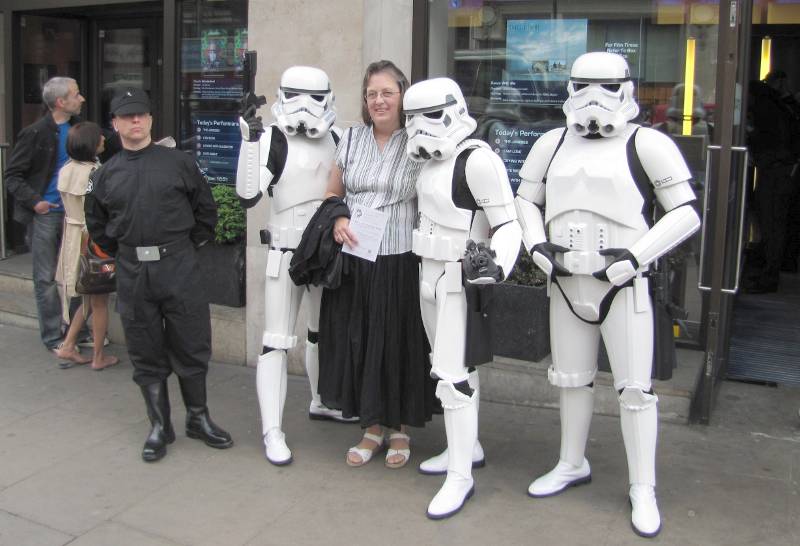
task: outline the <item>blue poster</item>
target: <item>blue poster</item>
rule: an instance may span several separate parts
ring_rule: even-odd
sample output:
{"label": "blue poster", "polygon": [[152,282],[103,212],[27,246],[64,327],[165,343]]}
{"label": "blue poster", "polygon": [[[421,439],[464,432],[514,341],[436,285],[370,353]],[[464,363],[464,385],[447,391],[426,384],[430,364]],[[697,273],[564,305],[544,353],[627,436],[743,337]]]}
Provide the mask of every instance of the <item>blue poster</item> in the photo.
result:
{"label": "blue poster", "polygon": [[[569,69],[576,58],[587,51],[588,19],[527,19],[525,20],[508,20],[506,42],[507,53],[506,66],[506,81],[492,81],[492,100],[509,102],[515,99],[527,104],[560,105],[567,99],[566,85],[569,78]],[[508,93],[507,89],[512,89],[515,93]]]}
{"label": "blue poster", "polygon": [[540,136],[552,129],[563,126],[563,122],[556,120],[545,120],[537,122],[498,122],[492,124],[486,136],[486,141],[501,158],[505,164],[512,190],[515,194],[521,181],[519,172],[533,145]]}
{"label": "blue poster", "polygon": [[210,183],[235,184],[239,150],[241,142],[241,135],[238,122],[238,114],[210,114],[196,114],[192,116],[194,150],[196,159],[201,171],[206,177]]}

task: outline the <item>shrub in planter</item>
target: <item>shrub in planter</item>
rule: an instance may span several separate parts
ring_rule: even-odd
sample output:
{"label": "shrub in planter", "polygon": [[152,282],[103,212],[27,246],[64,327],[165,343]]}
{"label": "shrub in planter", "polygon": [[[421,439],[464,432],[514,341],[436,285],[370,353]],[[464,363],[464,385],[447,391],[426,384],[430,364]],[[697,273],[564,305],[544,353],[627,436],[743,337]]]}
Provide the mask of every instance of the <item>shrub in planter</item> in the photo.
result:
{"label": "shrub in planter", "polygon": [[207,244],[200,248],[199,255],[205,278],[205,290],[211,303],[235,307],[243,307],[245,299],[245,252],[244,237],[246,225],[246,215],[239,203],[239,199],[233,187],[224,185],[212,186],[212,194],[218,208],[218,218],[214,243]]}
{"label": "shrub in planter", "polygon": [[523,247],[513,270],[507,281],[494,287],[493,312],[492,324],[494,355],[532,361],[539,361],[550,353],[549,324],[549,302],[546,291],[546,276],[533,262],[529,254]]}

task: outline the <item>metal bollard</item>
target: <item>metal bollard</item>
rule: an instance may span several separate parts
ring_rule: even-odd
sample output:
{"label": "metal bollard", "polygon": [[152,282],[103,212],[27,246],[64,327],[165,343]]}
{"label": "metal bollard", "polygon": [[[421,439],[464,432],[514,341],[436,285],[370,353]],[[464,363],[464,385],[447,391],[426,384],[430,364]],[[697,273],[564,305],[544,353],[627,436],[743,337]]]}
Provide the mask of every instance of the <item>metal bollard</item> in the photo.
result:
{"label": "metal bollard", "polygon": [[0,145],[0,260],[7,259],[6,232],[6,192],[4,175],[6,160],[6,152],[10,145],[6,143]]}

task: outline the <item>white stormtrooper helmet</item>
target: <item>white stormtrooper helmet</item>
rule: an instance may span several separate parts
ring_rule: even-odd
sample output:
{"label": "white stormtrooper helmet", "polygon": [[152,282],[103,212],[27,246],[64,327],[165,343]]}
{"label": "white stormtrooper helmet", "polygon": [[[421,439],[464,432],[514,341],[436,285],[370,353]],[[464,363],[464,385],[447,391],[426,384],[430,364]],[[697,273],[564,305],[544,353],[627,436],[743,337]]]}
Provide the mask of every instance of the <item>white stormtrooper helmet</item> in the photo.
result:
{"label": "white stormtrooper helmet", "polygon": [[617,135],[624,129],[627,123],[638,115],[639,109],[634,99],[634,87],[627,62],[620,55],[604,52],[591,52],[579,56],[572,65],[568,87],[569,97],[562,107],[566,115],[568,129],[581,136],[593,134],[608,137]]}
{"label": "white stormtrooper helmet", "polygon": [[417,83],[408,88],[404,96],[403,107],[406,118],[405,129],[408,135],[407,154],[414,161],[424,161],[431,158],[443,160],[452,156],[458,144],[466,138],[475,130],[477,123],[468,113],[466,104],[461,90],[456,82],[448,78],[436,78]]}
{"label": "white stormtrooper helmet", "polygon": [[302,66],[294,66],[286,70],[282,75],[277,96],[278,100],[272,106],[272,113],[281,130],[288,135],[304,134],[311,138],[322,138],[335,122],[336,114],[333,106],[334,96],[330,88],[329,78],[325,72],[317,68]]}

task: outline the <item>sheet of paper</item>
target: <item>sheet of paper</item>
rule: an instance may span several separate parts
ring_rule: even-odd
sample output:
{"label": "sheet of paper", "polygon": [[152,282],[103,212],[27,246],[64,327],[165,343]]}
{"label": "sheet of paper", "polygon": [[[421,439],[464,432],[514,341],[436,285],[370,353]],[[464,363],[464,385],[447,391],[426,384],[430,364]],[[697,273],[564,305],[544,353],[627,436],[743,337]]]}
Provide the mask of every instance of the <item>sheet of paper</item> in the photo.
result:
{"label": "sheet of paper", "polygon": [[346,244],[342,247],[342,252],[375,262],[388,220],[388,214],[355,203],[351,209],[350,229],[358,241],[354,248]]}

